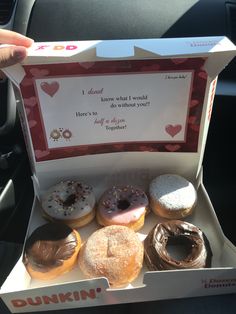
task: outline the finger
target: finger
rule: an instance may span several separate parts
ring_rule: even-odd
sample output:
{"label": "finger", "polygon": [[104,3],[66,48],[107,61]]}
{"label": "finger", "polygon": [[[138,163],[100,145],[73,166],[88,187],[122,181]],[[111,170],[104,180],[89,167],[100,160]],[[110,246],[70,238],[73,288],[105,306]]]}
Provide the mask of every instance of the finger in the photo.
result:
{"label": "finger", "polygon": [[19,62],[23,61],[23,60],[27,55],[27,50],[25,47],[17,46],[11,46],[13,47],[1,48],[0,49],[0,69],[6,67],[10,66]]}
{"label": "finger", "polygon": [[30,47],[34,41],[32,39],[15,32],[7,30],[1,30],[0,28],[0,43],[3,44],[12,44],[21,46]]}

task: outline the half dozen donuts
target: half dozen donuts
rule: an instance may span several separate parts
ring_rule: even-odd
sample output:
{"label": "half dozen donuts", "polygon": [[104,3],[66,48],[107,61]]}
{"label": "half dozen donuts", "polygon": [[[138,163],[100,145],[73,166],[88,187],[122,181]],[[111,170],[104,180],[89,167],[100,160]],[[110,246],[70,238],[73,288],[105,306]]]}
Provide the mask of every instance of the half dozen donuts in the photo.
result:
{"label": "half dozen donuts", "polygon": [[[73,180],[62,181],[49,188],[44,194],[41,201],[42,209],[42,216],[47,220],[45,224],[35,229],[26,241],[23,257],[23,262],[29,274],[32,278],[43,280],[50,280],[70,271],[78,265],[80,269],[86,278],[106,277],[112,288],[123,287],[134,281],[138,277],[144,262],[149,271],[206,268],[211,266],[212,251],[207,237],[198,227],[182,220],[187,216],[191,215],[197,202],[197,193],[192,183],[179,175],[171,174],[165,174],[157,177],[150,182],[148,194],[138,187],[130,185],[113,186],[105,191],[97,202],[92,187],[79,181]],[[145,219],[149,211],[160,217],[160,221],[150,231],[142,243],[137,233],[145,224]],[[82,227],[90,223],[95,217],[100,228],[91,234],[83,244],[78,230]],[[179,247],[185,253],[178,254]],[[175,247],[175,252],[170,251],[170,247]]]}

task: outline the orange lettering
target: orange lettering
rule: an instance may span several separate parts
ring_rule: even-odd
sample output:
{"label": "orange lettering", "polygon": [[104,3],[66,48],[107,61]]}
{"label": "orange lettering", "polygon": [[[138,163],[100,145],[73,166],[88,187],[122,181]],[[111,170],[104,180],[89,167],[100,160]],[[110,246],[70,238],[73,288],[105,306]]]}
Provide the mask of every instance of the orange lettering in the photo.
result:
{"label": "orange lettering", "polygon": [[62,50],[66,47],[63,46],[54,46],[53,50]]}

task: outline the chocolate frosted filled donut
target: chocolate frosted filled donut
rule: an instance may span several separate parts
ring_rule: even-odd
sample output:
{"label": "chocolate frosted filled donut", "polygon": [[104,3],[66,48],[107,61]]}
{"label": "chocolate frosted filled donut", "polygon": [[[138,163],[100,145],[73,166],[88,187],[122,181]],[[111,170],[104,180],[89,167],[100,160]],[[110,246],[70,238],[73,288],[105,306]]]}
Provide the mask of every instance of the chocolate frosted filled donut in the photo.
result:
{"label": "chocolate frosted filled donut", "polygon": [[126,185],[122,186],[114,186],[104,192],[98,203],[97,214],[97,220],[99,224],[103,226],[116,225],[121,225],[126,226],[136,231],[143,227],[148,207],[148,198],[143,190],[137,187],[130,185]]}
{"label": "chocolate frosted filled donut", "polygon": [[82,183],[78,181],[66,180],[68,181],[62,181],[55,185],[49,188],[43,196],[42,199],[43,217],[49,221],[58,222],[62,222],[68,225],[73,228],[78,228],[83,226],[91,222],[95,216],[95,196],[92,187],[86,184]]}
{"label": "chocolate frosted filled donut", "polygon": [[[212,253],[209,242],[203,232],[198,228],[192,224],[178,220],[173,220],[166,222],[157,224],[149,233],[144,242],[145,257],[145,261],[149,270],[153,271],[162,270],[189,269],[206,268],[211,266]],[[168,246],[173,244],[178,250],[178,246],[183,247],[185,254],[179,258],[173,257],[168,251]]]}
{"label": "chocolate frosted filled donut", "polygon": [[56,277],[69,271],[77,264],[77,256],[81,246],[81,239],[79,233],[68,226],[60,223],[49,223],[36,228],[26,241],[23,258],[23,262],[25,265],[28,272],[32,278],[43,280],[48,280],[56,278]]}

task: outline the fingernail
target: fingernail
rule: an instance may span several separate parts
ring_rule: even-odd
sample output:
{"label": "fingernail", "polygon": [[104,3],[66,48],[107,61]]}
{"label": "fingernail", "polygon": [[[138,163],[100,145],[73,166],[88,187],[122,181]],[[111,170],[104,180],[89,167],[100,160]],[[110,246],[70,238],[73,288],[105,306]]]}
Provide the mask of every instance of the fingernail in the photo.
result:
{"label": "fingernail", "polygon": [[26,56],[27,52],[26,54],[26,49],[22,48],[16,48],[13,53],[13,58],[18,61],[19,61],[23,60]]}

